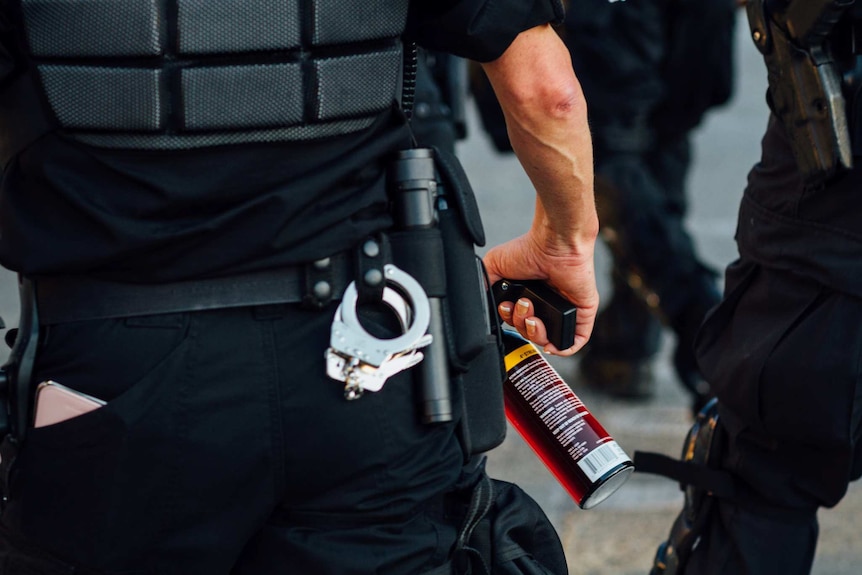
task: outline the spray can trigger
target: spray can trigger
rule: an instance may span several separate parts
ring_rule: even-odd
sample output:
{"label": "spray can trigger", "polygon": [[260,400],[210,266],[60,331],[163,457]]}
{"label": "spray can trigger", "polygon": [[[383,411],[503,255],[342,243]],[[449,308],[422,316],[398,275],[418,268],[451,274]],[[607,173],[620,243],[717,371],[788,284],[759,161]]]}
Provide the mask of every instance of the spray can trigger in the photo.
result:
{"label": "spray can trigger", "polygon": [[541,280],[517,280],[501,279],[492,286],[492,293],[496,304],[505,301],[515,301],[523,297],[529,299],[533,304],[536,316],[542,320],[546,327],[549,341],[560,350],[565,350],[574,345],[577,308],[557,291]]}

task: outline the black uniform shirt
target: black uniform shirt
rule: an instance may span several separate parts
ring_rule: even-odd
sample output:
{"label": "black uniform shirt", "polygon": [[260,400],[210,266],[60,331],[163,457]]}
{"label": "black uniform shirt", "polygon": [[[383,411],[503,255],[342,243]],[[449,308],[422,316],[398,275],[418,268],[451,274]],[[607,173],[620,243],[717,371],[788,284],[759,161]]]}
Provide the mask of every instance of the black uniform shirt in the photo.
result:
{"label": "black uniform shirt", "polygon": [[[0,192],[0,265],[30,275],[87,273],[125,281],[149,282],[231,274],[317,259],[348,248],[365,235],[389,225],[383,179],[385,159],[395,150],[410,146],[410,134],[396,110],[385,113],[367,131],[315,142],[254,144],[176,151],[111,150],[89,146],[53,132],[43,136],[11,161],[4,172]],[[486,62],[500,56],[520,31],[563,17],[559,0],[418,0],[411,3],[407,35],[427,47]],[[11,66],[0,44],[0,78]]]}

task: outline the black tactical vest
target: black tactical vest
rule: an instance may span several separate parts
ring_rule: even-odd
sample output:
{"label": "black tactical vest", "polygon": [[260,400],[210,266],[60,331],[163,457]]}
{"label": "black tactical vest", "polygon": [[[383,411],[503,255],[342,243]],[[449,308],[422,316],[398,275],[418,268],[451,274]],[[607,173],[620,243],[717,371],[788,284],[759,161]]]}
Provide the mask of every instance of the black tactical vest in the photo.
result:
{"label": "black tactical vest", "polygon": [[303,140],[354,132],[369,126],[380,112],[392,106],[400,94],[402,55],[400,37],[405,25],[409,0],[20,0],[28,54],[56,125],[75,138],[96,146],[151,149],[173,149],[250,142]]}

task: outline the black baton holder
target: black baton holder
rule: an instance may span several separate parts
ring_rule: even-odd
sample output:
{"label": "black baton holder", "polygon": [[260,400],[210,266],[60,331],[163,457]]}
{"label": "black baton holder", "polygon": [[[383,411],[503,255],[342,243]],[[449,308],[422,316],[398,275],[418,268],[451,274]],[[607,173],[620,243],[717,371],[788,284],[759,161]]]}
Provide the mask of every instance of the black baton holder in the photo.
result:
{"label": "black baton holder", "polygon": [[434,340],[421,350],[425,357],[417,367],[419,373],[422,421],[428,424],[450,422],[453,418],[450,390],[450,374],[442,299],[445,295],[446,280],[443,244],[437,222],[437,181],[433,151],[424,147],[400,151],[391,167],[388,179],[390,198],[393,202],[396,231],[390,236],[394,259],[398,267],[417,279],[428,295],[430,311],[429,332]]}

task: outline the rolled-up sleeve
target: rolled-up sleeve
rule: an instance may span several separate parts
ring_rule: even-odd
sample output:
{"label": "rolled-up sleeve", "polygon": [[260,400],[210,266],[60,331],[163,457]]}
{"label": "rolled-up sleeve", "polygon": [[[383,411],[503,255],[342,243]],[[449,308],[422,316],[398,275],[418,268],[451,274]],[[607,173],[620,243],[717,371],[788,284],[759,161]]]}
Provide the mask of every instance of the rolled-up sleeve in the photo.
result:
{"label": "rolled-up sleeve", "polygon": [[427,48],[451,53],[466,58],[483,62],[491,61],[501,56],[518,34],[533,27],[548,23],[561,23],[565,13],[560,0],[435,0],[411,2],[411,10],[407,31],[407,38]]}

